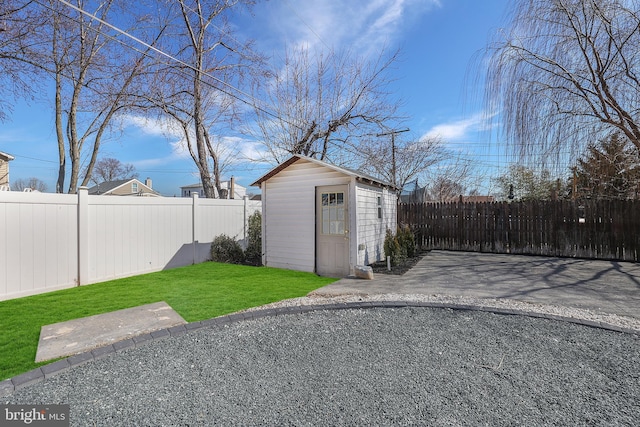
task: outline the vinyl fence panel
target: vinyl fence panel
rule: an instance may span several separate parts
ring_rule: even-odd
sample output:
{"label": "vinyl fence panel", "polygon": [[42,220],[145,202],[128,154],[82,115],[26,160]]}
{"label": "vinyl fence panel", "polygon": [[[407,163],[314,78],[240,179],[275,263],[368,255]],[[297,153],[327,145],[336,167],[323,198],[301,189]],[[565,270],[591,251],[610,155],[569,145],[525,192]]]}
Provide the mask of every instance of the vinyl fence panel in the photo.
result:
{"label": "vinyl fence panel", "polygon": [[77,260],[78,247],[77,228],[77,196],[11,192],[0,192],[0,299],[22,296],[74,286],[77,282],[78,265]]}
{"label": "vinyl fence panel", "polygon": [[13,298],[98,282],[202,262],[208,259],[210,244],[217,235],[226,234],[242,242],[246,234],[246,220],[253,212],[261,210],[261,202],[239,200],[199,199],[197,195],[191,198],[88,196],[86,189],[81,189],[78,195],[8,192],[0,192],[0,300]]}
{"label": "vinyl fence panel", "polygon": [[162,270],[176,253],[184,246],[192,244],[192,211],[193,203],[191,199],[170,198],[97,196],[89,196],[88,208],[89,261],[88,282],[96,282],[154,271]]}

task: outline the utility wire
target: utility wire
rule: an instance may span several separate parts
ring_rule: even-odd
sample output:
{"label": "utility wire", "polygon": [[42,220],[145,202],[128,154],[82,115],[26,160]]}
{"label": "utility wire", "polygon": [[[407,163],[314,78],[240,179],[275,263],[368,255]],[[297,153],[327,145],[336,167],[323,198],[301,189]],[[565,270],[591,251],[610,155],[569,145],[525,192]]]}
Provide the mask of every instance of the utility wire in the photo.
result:
{"label": "utility wire", "polygon": [[321,43],[325,45],[325,47],[331,51],[332,51],[332,49],[317,33],[297,12],[290,4],[288,0],[284,0],[284,2],[287,6],[306,27],[316,36]]}
{"label": "utility wire", "polygon": [[54,161],[36,158],[22,155],[18,153],[16,153],[12,151],[12,154],[17,157],[22,158],[38,161],[42,162],[53,163],[59,163],[55,161]]}
{"label": "utility wire", "polygon": [[[215,23],[211,22],[211,25],[227,37],[233,41],[239,46],[243,46],[243,43],[242,43],[235,38],[230,34],[226,33],[223,29],[216,25]],[[200,13],[194,9],[185,4],[183,4],[184,8],[191,12],[198,17],[200,17]],[[250,48],[248,48],[249,53],[255,56],[261,56],[255,52]],[[208,27],[203,30],[206,32]]]}
{"label": "utility wire", "polygon": [[[275,114],[258,104],[263,103],[251,95],[215,76],[209,73],[198,70],[193,66],[171,55],[156,47],[145,42],[137,37],[102,19],[91,13],[64,0],[57,0],[62,4],[106,26],[120,34],[127,37],[162,56],[187,68],[202,74],[244,96],[253,102],[248,101],[239,96],[203,80],[204,83],[219,91],[236,99],[243,103],[252,107],[271,117],[285,121],[284,119]],[[136,48],[125,43],[124,45],[139,52]],[[104,35],[103,31],[95,30]],[[39,2],[40,6],[46,6]]]}

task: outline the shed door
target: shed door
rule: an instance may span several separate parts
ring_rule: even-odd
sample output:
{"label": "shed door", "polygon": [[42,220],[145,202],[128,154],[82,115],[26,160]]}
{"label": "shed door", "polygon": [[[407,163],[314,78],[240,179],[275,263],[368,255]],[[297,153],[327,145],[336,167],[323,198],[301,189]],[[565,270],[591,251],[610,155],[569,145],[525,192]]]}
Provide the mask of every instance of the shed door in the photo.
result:
{"label": "shed door", "polygon": [[320,275],[334,277],[344,277],[350,274],[349,254],[349,227],[348,204],[348,185],[343,185],[336,186],[316,187],[316,272]]}

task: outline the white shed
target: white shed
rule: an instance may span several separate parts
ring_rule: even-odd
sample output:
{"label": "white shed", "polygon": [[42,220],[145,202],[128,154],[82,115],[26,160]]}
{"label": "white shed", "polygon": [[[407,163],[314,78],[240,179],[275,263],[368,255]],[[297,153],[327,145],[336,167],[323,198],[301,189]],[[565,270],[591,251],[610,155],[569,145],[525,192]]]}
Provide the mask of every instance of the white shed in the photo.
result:
{"label": "white shed", "polygon": [[396,210],[397,196],[393,185],[365,174],[300,155],[294,155],[254,182],[252,186],[260,186],[262,194],[262,228],[263,264],[268,266],[310,272],[333,277],[343,277],[353,274],[354,265],[366,265],[384,259],[384,237],[387,229],[396,230]]}

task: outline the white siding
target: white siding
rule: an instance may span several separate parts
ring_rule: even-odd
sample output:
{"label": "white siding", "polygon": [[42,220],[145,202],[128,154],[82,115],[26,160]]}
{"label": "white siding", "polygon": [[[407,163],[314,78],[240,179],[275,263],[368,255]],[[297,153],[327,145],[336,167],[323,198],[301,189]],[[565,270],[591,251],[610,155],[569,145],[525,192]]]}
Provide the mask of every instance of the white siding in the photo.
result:
{"label": "white siding", "polygon": [[9,177],[9,162],[4,160],[0,159],[0,185],[6,184],[6,185],[10,184]]}
{"label": "white siding", "polygon": [[[359,184],[356,188],[357,202],[357,259],[359,265],[367,265],[384,259],[384,239],[387,228],[392,230],[395,234],[396,228],[396,195],[386,189]],[[381,197],[382,218],[378,218],[378,197]]]}
{"label": "white siding", "polygon": [[263,183],[263,187],[264,262],[268,266],[311,272],[315,270],[315,187],[320,186],[350,184],[350,177],[326,167],[304,160],[299,160]]}

